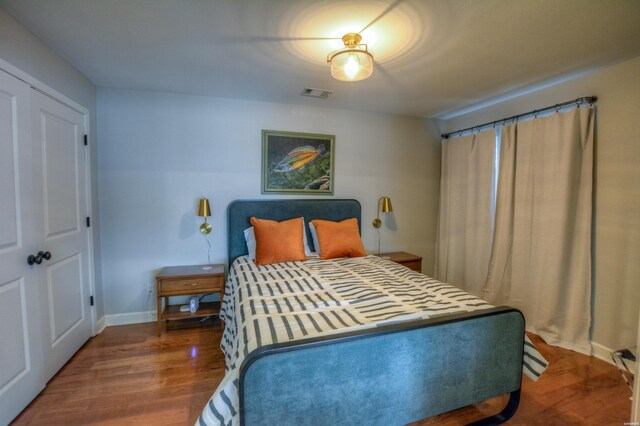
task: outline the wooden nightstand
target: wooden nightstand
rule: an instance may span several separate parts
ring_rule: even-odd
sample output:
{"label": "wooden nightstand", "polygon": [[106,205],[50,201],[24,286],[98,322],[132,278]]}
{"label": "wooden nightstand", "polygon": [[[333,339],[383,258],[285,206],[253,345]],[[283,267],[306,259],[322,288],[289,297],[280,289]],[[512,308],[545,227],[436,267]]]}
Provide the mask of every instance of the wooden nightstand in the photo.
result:
{"label": "wooden nightstand", "polygon": [[421,273],[422,271],[422,257],[418,256],[405,252],[391,252],[387,253],[382,253],[378,256],[387,259],[400,264],[408,268]]}
{"label": "wooden nightstand", "polygon": [[[201,265],[164,267],[156,277],[157,311],[157,335],[161,335],[163,321],[202,317],[213,315],[219,315],[224,291],[224,265],[211,265],[213,269],[203,270]],[[199,308],[195,313],[180,311],[180,305],[168,305],[169,296],[203,295],[216,292],[220,293],[220,302],[212,302],[200,303]],[[162,301],[164,297],[164,310]]]}

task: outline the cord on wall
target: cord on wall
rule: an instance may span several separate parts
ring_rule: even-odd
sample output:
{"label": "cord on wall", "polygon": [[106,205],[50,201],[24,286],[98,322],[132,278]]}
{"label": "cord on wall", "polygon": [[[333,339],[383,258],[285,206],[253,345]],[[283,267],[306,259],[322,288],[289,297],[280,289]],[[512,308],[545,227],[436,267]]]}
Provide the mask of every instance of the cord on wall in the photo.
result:
{"label": "cord on wall", "polygon": [[151,303],[152,299],[152,296],[154,292],[154,286],[152,283],[148,283],[147,286],[147,301],[148,311],[152,311]]}
{"label": "cord on wall", "polygon": [[205,235],[205,238],[208,246],[207,255],[207,265],[211,265],[210,257],[211,245],[209,240],[208,235]]}

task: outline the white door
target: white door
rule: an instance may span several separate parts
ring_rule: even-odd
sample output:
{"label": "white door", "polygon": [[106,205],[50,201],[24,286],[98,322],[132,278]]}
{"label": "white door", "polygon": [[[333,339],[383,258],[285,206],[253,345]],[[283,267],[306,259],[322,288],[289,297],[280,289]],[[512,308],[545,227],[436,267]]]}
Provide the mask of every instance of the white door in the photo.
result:
{"label": "white door", "polygon": [[89,294],[89,257],[86,219],[87,215],[86,175],[84,137],[84,115],[32,89],[31,109],[33,152],[35,210],[41,213],[39,222],[34,225],[42,243],[38,250],[51,254],[50,260],[44,259],[39,269],[40,275],[41,324],[43,340],[44,378],[48,381],[91,336],[92,329]]}
{"label": "white door", "polygon": [[30,133],[30,89],[28,85],[0,70],[0,425],[8,424],[44,387],[46,382],[42,368],[42,341],[39,317],[40,306],[39,295],[39,269],[27,266],[27,257],[37,251],[37,238],[33,224],[41,213],[34,208],[32,170],[32,145]]}

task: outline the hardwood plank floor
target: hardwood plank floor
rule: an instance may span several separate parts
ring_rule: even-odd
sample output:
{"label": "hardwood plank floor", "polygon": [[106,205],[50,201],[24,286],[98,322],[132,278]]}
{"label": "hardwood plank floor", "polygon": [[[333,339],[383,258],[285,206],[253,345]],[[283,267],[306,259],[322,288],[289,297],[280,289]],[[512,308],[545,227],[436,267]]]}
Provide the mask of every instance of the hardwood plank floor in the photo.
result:
{"label": "hardwood plank floor", "polygon": [[[178,328],[172,328],[159,337],[155,336],[155,323],[110,327],[87,343],[49,383],[47,387],[13,423],[17,425],[124,425],[193,425],[224,374],[224,358],[219,348],[221,333],[218,320],[201,323],[175,323]],[[549,346],[536,336],[530,336],[540,351],[550,362],[550,367],[536,383],[524,377],[521,402],[517,414],[506,424],[517,425],[560,425],[573,424],[596,425],[621,425],[629,420],[631,403],[629,399],[631,392],[615,368],[605,362],[566,350]],[[461,425],[499,411],[506,402],[505,396],[416,423],[414,425]]]}

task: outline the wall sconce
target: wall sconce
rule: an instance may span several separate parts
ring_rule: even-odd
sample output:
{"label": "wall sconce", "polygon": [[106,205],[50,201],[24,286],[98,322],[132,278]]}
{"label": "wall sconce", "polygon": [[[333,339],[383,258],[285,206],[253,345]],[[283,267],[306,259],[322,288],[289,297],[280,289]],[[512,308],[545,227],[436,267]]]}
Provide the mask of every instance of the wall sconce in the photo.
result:
{"label": "wall sconce", "polygon": [[207,223],[207,217],[211,217],[210,205],[208,199],[203,197],[199,200],[198,211],[198,217],[204,217],[204,222],[200,225],[199,230],[205,237],[208,247],[207,256],[208,264],[202,267],[203,270],[208,270],[212,269],[210,258],[210,254],[211,246],[208,236],[212,229],[212,225],[209,223]]}
{"label": "wall sconce", "polygon": [[200,232],[204,234],[208,234],[211,232],[212,228],[211,224],[207,223],[207,217],[211,217],[209,202],[207,198],[201,198],[199,202],[198,212],[198,216],[204,217],[204,223],[199,227]]}
{"label": "wall sconce", "polygon": [[380,218],[380,212],[385,213],[393,212],[393,209],[390,198],[387,196],[382,196],[378,201],[376,213],[376,217],[371,224],[378,230],[378,247],[377,254],[380,255],[380,250],[381,240],[380,231],[379,229],[382,225],[382,221]]}
{"label": "wall sconce", "polygon": [[380,228],[382,224],[379,214],[381,210],[384,214],[385,213],[393,212],[393,210],[390,198],[388,196],[384,196],[379,199],[377,207],[377,214],[375,219],[373,220],[372,225],[376,228]]}

